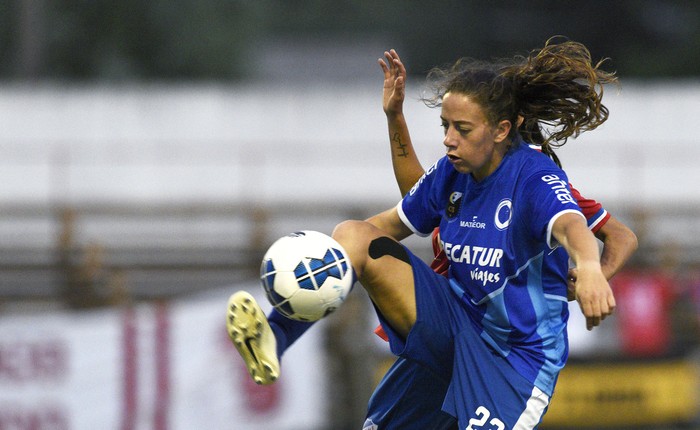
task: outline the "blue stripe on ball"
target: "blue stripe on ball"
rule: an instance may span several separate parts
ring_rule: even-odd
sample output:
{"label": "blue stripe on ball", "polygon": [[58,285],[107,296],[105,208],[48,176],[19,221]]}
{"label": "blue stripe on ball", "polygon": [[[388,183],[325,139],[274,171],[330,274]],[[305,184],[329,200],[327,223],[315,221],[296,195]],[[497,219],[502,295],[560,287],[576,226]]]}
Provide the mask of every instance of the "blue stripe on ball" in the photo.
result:
{"label": "blue stripe on ball", "polygon": [[294,272],[297,282],[300,288],[310,290],[315,290],[317,289],[313,282],[312,278],[310,277],[307,269],[303,262],[300,262],[295,269]]}

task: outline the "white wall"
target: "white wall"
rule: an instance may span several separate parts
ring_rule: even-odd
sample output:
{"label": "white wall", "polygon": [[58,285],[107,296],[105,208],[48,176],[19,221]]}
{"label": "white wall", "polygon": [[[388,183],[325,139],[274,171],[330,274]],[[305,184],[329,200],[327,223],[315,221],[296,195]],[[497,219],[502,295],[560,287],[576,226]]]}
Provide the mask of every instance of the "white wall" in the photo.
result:
{"label": "white wall", "polygon": [[[33,312],[4,312],[0,318],[0,352],[3,358],[0,371],[0,429],[112,429],[127,428],[137,430],[168,428],[175,430],[207,429],[236,430],[289,430],[325,428],[328,420],[326,413],[328,393],[328,359],[323,351],[322,326],[310,331],[289,349],[284,358],[285,377],[272,386],[262,387],[255,385],[248,375],[244,365],[228,338],[223,324],[226,298],[232,292],[230,288],[200,299],[169,303],[165,306],[141,303],[132,310],[113,308],[79,312],[40,309]],[[248,287],[265,309],[270,309],[256,285]]]}
{"label": "white wall", "polygon": [[[398,196],[389,165],[385,122],[381,107],[380,81],[360,86],[339,88],[335,85],[290,88],[261,86],[173,86],[76,87],[42,86],[36,88],[0,86],[0,204],[12,202],[99,201],[146,201],[150,202],[266,200],[301,200],[305,201],[363,199],[393,203]],[[585,194],[615,205],[633,203],[700,204],[700,189],[694,185],[700,178],[696,164],[700,157],[700,140],[696,132],[696,117],[700,110],[700,83],[667,83],[645,84],[634,82],[608,88],[605,98],[611,112],[610,120],[601,128],[571,141],[559,152],[571,179]],[[415,99],[415,90],[405,104],[414,139],[424,164],[432,163],[442,152],[438,113]]]}

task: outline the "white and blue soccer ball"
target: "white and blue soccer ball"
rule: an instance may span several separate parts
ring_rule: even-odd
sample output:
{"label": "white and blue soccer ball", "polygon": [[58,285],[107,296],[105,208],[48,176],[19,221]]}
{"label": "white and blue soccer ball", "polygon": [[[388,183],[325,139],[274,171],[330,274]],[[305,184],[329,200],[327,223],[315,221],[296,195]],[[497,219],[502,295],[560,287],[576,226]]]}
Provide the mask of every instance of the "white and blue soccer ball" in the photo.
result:
{"label": "white and blue soccer ball", "polygon": [[333,312],[342,304],[353,286],[353,276],[351,263],[346,252],[340,244],[328,235],[315,231],[306,230],[292,233],[279,239],[272,244],[264,256],[261,266],[261,278],[262,286],[269,301],[276,310],[291,319],[302,321],[316,321]]}

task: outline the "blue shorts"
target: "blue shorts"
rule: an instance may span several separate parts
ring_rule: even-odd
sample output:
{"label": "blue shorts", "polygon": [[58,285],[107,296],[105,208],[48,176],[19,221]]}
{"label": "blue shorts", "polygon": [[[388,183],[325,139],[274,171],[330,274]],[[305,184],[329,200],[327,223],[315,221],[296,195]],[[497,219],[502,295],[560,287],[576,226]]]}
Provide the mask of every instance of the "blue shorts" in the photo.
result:
{"label": "blue shorts", "polygon": [[406,339],[397,334],[380,314],[379,318],[389,338],[392,352],[408,360],[412,360],[432,372],[436,377],[450,382],[442,407],[444,411],[458,419],[459,428],[502,428],[535,429],[549,405],[549,397],[513,369],[511,365],[480,338],[476,325],[470,318],[459,297],[452,290],[447,279],[437,274],[424,262],[409,251],[413,271],[417,309],[417,320]]}
{"label": "blue shorts", "polygon": [[407,429],[456,430],[457,425],[456,419],[441,410],[449,385],[449,381],[439,378],[431,371],[414,361],[399,357],[390,368],[380,382],[369,401],[367,416],[363,429],[368,430],[403,430]]}

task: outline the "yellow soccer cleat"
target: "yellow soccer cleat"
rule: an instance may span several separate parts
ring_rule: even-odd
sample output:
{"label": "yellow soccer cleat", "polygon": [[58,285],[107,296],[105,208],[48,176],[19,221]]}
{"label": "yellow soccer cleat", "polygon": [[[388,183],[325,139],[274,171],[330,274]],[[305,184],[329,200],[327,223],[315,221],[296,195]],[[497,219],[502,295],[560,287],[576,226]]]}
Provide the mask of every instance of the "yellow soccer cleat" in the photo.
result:
{"label": "yellow soccer cleat", "polygon": [[264,313],[250,293],[243,291],[239,291],[230,296],[228,302],[226,323],[228,335],[245,362],[249,373],[255,382],[260,385],[269,385],[278,379],[280,371],[276,348],[276,340],[273,332]]}

